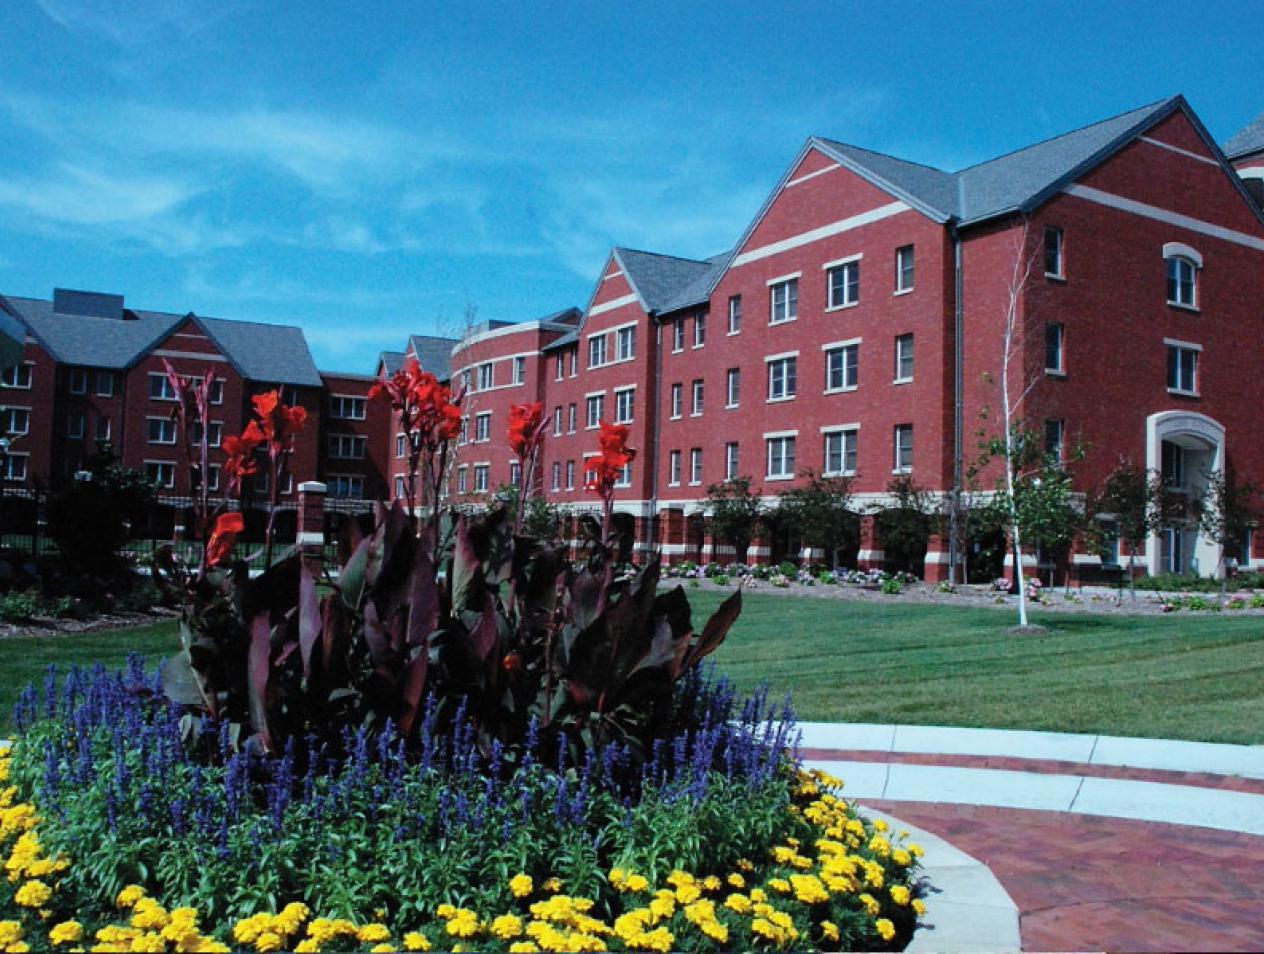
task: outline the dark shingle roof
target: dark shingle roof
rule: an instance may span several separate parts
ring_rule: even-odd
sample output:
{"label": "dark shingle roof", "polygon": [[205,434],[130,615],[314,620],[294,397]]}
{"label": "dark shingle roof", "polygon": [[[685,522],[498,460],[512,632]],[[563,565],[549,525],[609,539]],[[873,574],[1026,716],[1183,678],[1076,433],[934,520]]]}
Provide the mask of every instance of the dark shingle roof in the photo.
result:
{"label": "dark shingle roof", "polygon": [[1249,124],[1229,139],[1224,146],[1224,151],[1231,160],[1260,151],[1264,151],[1264,113],[1262,113]]}
{"label": "dark shingle roof", "polygon": [[955,213],[959,205],[959,183],[954,175],[936,168],[900,159],[884,154],[828,139],[817,139],[827,152],[848,167],[871,179],[877,178],[890,191],[901,194],[940,221]]}
{"label": "dark shingle roof", "polygon": [[630,283],[641,298],[647,310],[661,312],[682,289],[696,280],[711,269],[711,263],[707,262],[630,249],[616,248],[614,253]]}
{"label": "dark shingle roof", "polygon": [[301,328],[129,309],[124,319],[55,313],[53,303],[42,299],[8,298],[18,317],[56,360],[64,364],[99,368],[124,369],[131,366],[173,332],[186,318],[198,322],[219,347],[227,359],[244,377],[260,382],[318,387],[322,384]]}
{"label": "dark shingle roof", "polygon": [[459,339],[424,335],[412,335],[409,339],[410,348],[416,356],[420,367],[442,381],[450,380],[451,376],[451,356],[453,348],[459,343]]}
{"label": "dark shingle roof", "polygon": [[404,352],[385,351],[380,353],[379,358],[379,366],[382,367],[387,375],[392,375],[402,368],[406,356]]}
{"label": "dark shingle roof", "polygon": [[569,345],[573,345],[577,343],[579,339],[579,333],[577,329],[568,332],[551,342],[543,346],[542,351],[549,352],[563,348]]}
{"label": "dark shingle roof", "polygon": [[253,381],[319,388],[323,383],[309,350],[302,329],[297,327],[211,318],[195,318],[219,345],[226,356],[243,376]]}
{"label": "dark shingle roof", "polygon": [[705,303],[711,290],[725,270],[733,254],[732,249],[706,260],[706,268],[698,272],[697,276],[683,286],[659,309],[662,314],[666,314]]}

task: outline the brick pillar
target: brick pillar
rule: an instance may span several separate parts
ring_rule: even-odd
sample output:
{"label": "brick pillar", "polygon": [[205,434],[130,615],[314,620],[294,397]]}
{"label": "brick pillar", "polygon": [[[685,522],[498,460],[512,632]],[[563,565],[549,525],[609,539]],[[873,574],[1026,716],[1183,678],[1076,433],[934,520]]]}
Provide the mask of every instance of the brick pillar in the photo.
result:
{"label": "brick pillar", "polygon": [[325,540],[324,523],[327,486],[324,482],[306,481],[298,485],[298,503],[296,543],[306,560],[323,561],[323,551]]}
{"label": "brick pillar", "polygon": [[684,518],[683,511],[678,508],[668,508],[660,513],[659,520],[659,529],[660,533],[659,544],[665,564],[673,564],[681,562],[684,544]]}
{"label": "brick pillar", "polygon": [[950,551],[950,542],[947,535],[932,533],[929,538],[927,551],[924,560],[924,581],[928,583],[935,583],[948,579]]}
{"label": "brick pillar", "polygon": [[857,567],[862,570],[875,569],[883,569],[885,565],[885,554],[879,537],[875,515],[866,514],[861,516],[859,529],[860,533],[859,549],[857,556]]}
{"label": "brick pillar", "polygon": [[751,539],[747,554],[747,564],[752,566],[758,564],[768,564],[771,557],[771,541],[767,531],[761,524]]}

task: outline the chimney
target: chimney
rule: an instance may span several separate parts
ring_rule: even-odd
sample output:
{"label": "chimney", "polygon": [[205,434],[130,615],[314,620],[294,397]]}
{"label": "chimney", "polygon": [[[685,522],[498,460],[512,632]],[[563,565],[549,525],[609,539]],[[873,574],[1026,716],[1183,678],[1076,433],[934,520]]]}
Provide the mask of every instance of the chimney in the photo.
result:
{"label": "chimney", "polygon": [[120,320],[124,319],[124,297],[120,295],[55,288],[53,294],[53,310],[56,315],[105,318]]}

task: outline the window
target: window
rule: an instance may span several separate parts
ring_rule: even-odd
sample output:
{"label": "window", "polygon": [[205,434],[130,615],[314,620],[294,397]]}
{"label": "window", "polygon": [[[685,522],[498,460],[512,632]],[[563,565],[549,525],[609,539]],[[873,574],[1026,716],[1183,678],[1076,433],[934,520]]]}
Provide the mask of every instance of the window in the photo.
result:
{"label": "window", "polygon": [[[66,437],[72,439],[83,439],[86,428],[86,416],[82,413],[75,413],[68,416],[67,425]],[[173,438],[171,443],[174,443],[174,424],[173,427]]]}
{"label": "window", "polygon": [[111,437],[111,421],[109,417],[105,416],[98,416],[96,420],[96,441],[101,442],[108,442]]}
{"label": "window", "polygon": [[735,408],[739,406],[740,402],[740,395],[741,373],[740,368],[732,368],[727,370],[726,391],[726,407],[731,408]]}
{"label": "window", "polygon": [[478,390],[484,390],[491,389],[494,385],[494,364],[491,362],[482,363],[478,368]]}
{"label": "window", "polygon": [[911,471],[913,466],[913,424],[901,424],[894,427],[894,471],[903,473]]}
{"label": "window", "polygon": [[1064,277],[1063,234],[1062,229],[1054,227],[1046,227],[1044,231],[1044,268],[1046,276],[1059,279]]}
{"label": "window", "polygon": [[520,385],[524,383],[525,379],[525,366],[526,358],[521,356],[513,358],[513,375],[512,380],[515,385]]}
{"label": "window", "polygon": [[490,440],[491,416],[491,412],[485,412],[476,415],[475,420],[475,442],[485,442]]}
{"label": "window", "polygon": [[914,286],[915,270],[915,257],[913,244],[900,247],[896,251],[896,294],[904,293],[912,290]]}
{"label": "window", "polygon": [[669,453],[669,461],[668,484],[671,486],[679,486],[681,479],[681,450],[671,450]]}
{"label": "window", "polygon": [[329,401],[330,415],[332,419],[355,420],[364,420],[366,415],[366,398],[347,395],[331,395]]}
{"label": "window", "polygon": [[1167,350],[1168,354],[1168,363],[1167,387],[1170,392],[1191,395],[1198,395],[1198,379],[1197,375],[1200,347],[1184,345],[1169,342]]}
{"label": "window", "polygon": [[474,466],[474,493],[486,493],[489,488],[489,465],[483,464]]}
{"label": "window", "polygon": [[568,460],[566,463],[566,490],[573,490],[575,485],[575,464],[574,460]]}
{"label": "window", "polygon": [[694,317],[694,333],[693,348],[700,348],[704,346],[706,335],[706,314],[700,313]]}
{"label": "window", "polygon": [[635,356],[636,334],[635,326],[619,328],[616,334],[616,356],[619,361],[632,360]]}
{"label": "window", "polygon": [[854,427],[827,432],[824,436],[824,473],[829,476],[854,475],[856,470],[857,431]]}
{"label": "window", "polygon": [[170,381],[165,374],[157,373],[149,373],[149,396],[151,400],[174,401],[176,396]]}
{"label": "window", "polygon": [[570,351],[570,366],[569,371],[570,377],[577,377],[578,357],[578,346],[577,346]]}
{"label": "window", "polygon": [[169,462],[146,461],[145,466],[145,471],[148,481],[160,488],[169,489],[173,488],[175,484],[175,463]]}
{"label": "window", "polygon": [[858,304],[859,298],[860,260],[856,259],[827,269],[828,289],[828,307],[832,309]]}
{"label": "window", "polygon": [[26,480],[28,471],[28,454],[12,454],[5,455],[5,480],[19,482]]}
{"label": "window", "polygon": [[[207,436],[207,441],[208,447],[220,447],[222,440],[223,422],[213,421],[209,425]],[[195,421],[191,426],[191,434],[192,438],[195,443],[200,443],[202,435],[201,423]]]}
{"label": "window", "polygon": [[604,415],[604,395],[591,395],[586,398],[586,427],[590,429],[598,427]]}
{"label": "window", "polygon": [[515,487],[520,487],[522,475],[521,464],[518,460],[510,461],[510,484]]}
{"label": "window", "polygon": [[827,349],[825,353],[826,373],[825,391],[854,390],[858,385],[858,361],[859,343],[853,343]]}
{"label": "window", "polygon": [[630,463],[621,467],[615,481],[614,486],[618,488],[627,488],[632,486],[632,467]]}
{"label": "window", "polygon": [[408,448],[407,436],[401,433],[396,435],[395,448],[395,455],[397,459],[402,459],[407,456]]}
{"label": "window", "polygon": [[1118,566],[1120,562],[1120,535],[1118,523],[1112,519],[1098,519],[1101,527],[1100,540],[1100,553],[1102,564],[1109,566]]}
{"label": "window", "polygon": [[615,423],[626,424],[632,422],[634,413],[634,401],[635,389],[629,388],[615,391],[616,406],[615,411]]}
{"label": "window", "polygon": [[561,481],[562,465],[560,461],[554,461],[552,464],[552,491],[559,491],[561,488]]}
{"label": "window", "polygon": [[773,401],[790,399],[794,397],[796,392],[797,359],[794,355],[768,360],[768,400]]}
{"label": "window", "polygon": [[176,429],[175,422],[169,418],[151,418],[147,418],[147,439],[149,443],[172,445],[176,443]]}
{"label": "window", "polygon": [[397,475],[394,480],[394,494],[396,498],[404,498],[406,495],[406,482],[404,477]]}
{"label": "window", "polygon": [[1058,374],[1065,374],[1064,359],[1064,346],[1065,326],[1060,323],[1047,323],[1045,331],[1045,369],[1047,373]]}
{"label": "window", "polygon": [[1161,441],[1160,474],[1162,484],[1166,487],[1175,488],[1181,488],[1185,486],[1185,459],[1184,448],[1180,445],[1170,441]]}
{"label": "window", "polygon": [[469,439],[468,432],[468,427],[469,421],[468,417],[464,416],[461,418],[460,431],[458,437],[458,444],[463,444],[467,443]]}
{"label": "window", "polygon": [[725,479],[731,481],[738,477],[740,464],[739,451],[739,444],[736,442],[728,442],[725,446]]}
{"label": "window", "polygon": [[[208,474],[207,489],[213,492],[218,491],[220,487],[221,465],[217,464],[210,464],[208,467]],[[197,471],[195,470],[193,474],[194,487],[196,488],[198,483]]]}
{"label": "window", "polygon": [[690,485],[699,485],[702,481],[702,448],[692,448],[690,455]]}
{"label": "window", "polygon": [[364,477],[360,475],[331,475],[329,483],[329,493],[331,497],[358,499],[364,499]]}
{"label": "window", "polygon": [[914,337],[911,333],[897,336],[895,340],[895,381],[900,383],[912,381],[914,370]]}
{"label": "window", "polygon": [[770,324],[780,323],[796,319],[798,315],[798,277],[775,282],[770,287]]}
{"label": "window", "polygon": [[331,458],[348,460],[355,459],[361,459],[365,458],[367,440],[365,436],[336,434],[329,436],[329,452]]}
{"label": "window", "polygon": [[569,434],[575,433],[577,424],[577,407],[576,403],[570,403],[568,406],[567,419],[567,430]]}
{"label": "window", "polygon": [[1188,257],[1177,255],[1167,257],[1167,297],[1169,304],[1192,308],[1196,308],[1196,263]]}
{"label": "window", "polygon": [[729,297],[728,322],[728,334],[732,335],[740,332],[742,321],[742,302],[741,295],[735,295]]}
{"label": "window", "polygon": [[30,410],[26,408],[9,407],[4,409],[0,418],[3,422],[5,434],[11,436],[25,435],[29,433],[30,423]]}
{"label": "window", "polygon": [[83,395],[87,393],[88,389],[88,370],[80,368],[71,368],[69,374],[69,385],[70,393],[76,395]]}
{"label": "window", "polygon": [[704,381],[701,379],[697,379],[692,382],[692,416],[698,416],[703,413],[705,392],[704,389]]}
{"label": "window", "polygon": [[565,357],[564,353],[558,353],[555,357],[554,361],[555,365],[555,381],[561,381],[564,377]]}
{"label": "window", "polygon": [[589,361],[590,367],[599,367],[607,364],[607,357],[606,336],[603,334],[589,338]]}
{"label": "window", "polygon": [[468,469],[465,465],[457,468],[457,494],[464,494],[468,492]]}
{"label": "window", "polygon": [[795,471],[795,436],[780,436],[767,439],[767,477],[786,479],[793,478]]}
{"label": "window", "polygon": [[1063,446],[1064,422],[1060,419],[1046,419],[1044,425],[1044,448],[1046,456],[1051,462],[1059,465],[1063,464]]}
{"label": "window", "polygon": [[32,385],[32,377],[33,365],[29,363],[22,363],[13,367],[5,369],[0,379],[5,387],[16,389],[30,389]]}
{"label": "window", "polygon": [[555,407],[554,416],[554,436],[560,436],[563,432],[563,407],[559,405]]}
{"label": "window", "polygon": [[96,395],[102,397],[113,397],[115,390],[115,376],[113,372],[104,370],[97,370],[95,377],[95,385]]}
{"label": "window", "polygon": [[671,386],[671,408],[670,415],[673,419],[682,417],[683,399],[683,383],[673,383]]}
{"label": "window", "polygon": [[684,317],[676,317],[673,322],[673,352],[680,352],[684,350],[685,336],[685,321]]}

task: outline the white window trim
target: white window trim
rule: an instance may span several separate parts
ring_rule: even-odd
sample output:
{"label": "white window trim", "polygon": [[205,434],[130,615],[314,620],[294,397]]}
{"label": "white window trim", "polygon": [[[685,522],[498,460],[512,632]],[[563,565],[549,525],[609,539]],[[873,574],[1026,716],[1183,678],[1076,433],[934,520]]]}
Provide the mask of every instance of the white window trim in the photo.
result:
{"label": "white window trim", "polygon": [[[844,425],[826,425],[819,427],[823,440],[822,449],[824,454],[824,440],[834,434],[851,433],[856,435],[858,451],[858,434],[861,424],[858,422]],[[857,469],[833,471],[827,470],[823,459],[822,475],[828,477],[853,476],[857,474]]]}
{"label": "white window trim", "polygon": [[24,436],[30,434],[30,419],[32,407],[28,406],[14,405],[9,404],[0,406],[0,417],[7,419],[9,411],[22,411],[26,412],[27,418],[27,426],[26,430],[19,431],[15,430],[9,430],[8,433],[16,436]]}
{"label": "white window trim", "polygon": [[842,258],[838,259],[822,264],[821,269],[827,271],[853,262],[860,261],[863,257],[863,253],[858,253]]}
{"label": "white window trim", "polygon": [[1203,267],[1203,257],[1197,250],[1186,244],[1178,242],[1168,242],[1163,245],[1163,258],[1166,260],[1170,258],[1181,258],[1189,260],[1200,271]]}
{"label": "white window trim", "polygon": [[796,272],[780,276],[766,281],[766,286],[771,288],[772,286],[802,278],[802,271],[796,271]]}
{"label": "white window trim", "polygon": [[1201,355],[1203,351],[1203,345],[1194,343],[1182,341],[1176,339],[1164,338],[1163,342],[1166,347],[1173,347],[1184,350],[1195,351],[1199,356],[1197,360],[1194,375],[1194,389],[1166,387],[1167,392],[1174,395],[1190,397],[1201,397],[1201,392],[1198,387],[1201,377],[1201,370],[1197,366],[1201,361]]}
{"label": "white window trim", "polygon": [[[864,339],[857,337],[845,340],[827,343],[821,346],[822,353],[826,354],[831,351],[852,346],[859,347]],[[834,388],[826,387],[822,393],[827,395],[851,392],[859,389],[857,384]],[[826,358],[826,371],[828,377],[828,358]],[[858,351],[856,359],[860,357]]]}
{"label": "white window trim", "polygon": [[[914,379],[914,375],[903,377],[898,375],[892,379],[892,385],[903,385],[913,383]],[[895,350],[896,366],[898,370],[900,362],[899,340],[905,335],[897,335],[895,338]]]}
{"label": "white window trim", "polygon": [[1201,352],[1204,350],[1201,344],[1164,337],[1163,342],[1166,345]]}
{"label": "white window trim", "polygon": [[791,430],[785,430],[769,432],[764,432],[762,436],[765,440],[788,437],[795,437],[799,436],[799,430],[795,429]]}
{"label": "white window trim", "polygon": [[[177,442],[176,427],[175,423],[170,417],[154,416],[146,416],[146,443],[156,446],[175,446]],[[149,421],[159,421],[171,424],[172,439],[169,441],[156,441],[149,438]]]}
{"label": "white window trim", "polygon": [[765,356],[764,359],[765,363],[791,358],[798,358],[800,354],[799,350],[784,352]]}
{"label": "white window trim", "polygon": [[[915,289],[916,277],[916,262],[915,243],[910,243],[896,248],[894,257],[895,277],[893,296],[899,296],[909,294]],[[901,287],[901,281],[902,273],[900,257],[900,251],[904,248],[909,248],[914,249],[914,284],[907,287]]]}
{"label": "white window trim", "polygon": [[[725,381],[726,401],[723,409],[735,409],[740,407],[740,389],[741,371],[740,367],[735,369],[727,369]],[[737,371],[737,379],[739,383],[739,399],[735,402],[731,400],[733,372]]]}
{"label": "white window trim", "polygon": [[[1062,282],[1066,281],[1065,260],[1065,231],[1059,226],[1046,226],[1042,236],[1042,240],[1048,231],[1056,231],[1059,236],[1058,257],[1059,271],[1053,272],[1045,270],[1043,273],[1046,278]],[[1044,253],[1044,248],[1042,244],[1041,251],[1042,258]]]}
{"label": "white window trim", "polygon": [[174,488],[176,479],[176,462],[167,460],[153,460],[147,459],[142,462],[147,477],[148,466],[152,464],[157,465],[169,466],[171,469],[172,479],[170,483],[160,483],[157,485],[164,489],[170,489]]}

